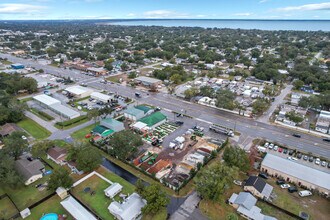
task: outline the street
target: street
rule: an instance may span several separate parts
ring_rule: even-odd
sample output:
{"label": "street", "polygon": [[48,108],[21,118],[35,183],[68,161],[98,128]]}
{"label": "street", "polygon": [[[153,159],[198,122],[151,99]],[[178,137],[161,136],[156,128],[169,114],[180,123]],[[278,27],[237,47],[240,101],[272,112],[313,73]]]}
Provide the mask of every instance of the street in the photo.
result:
{"label": "street", "polygon": [[[204,122],[209,124],[213,123],[229,127],[242,134],[244,134],[254,138],[261,138],[292,148],[294,148],[305,153],[310,153],[327,158],[330,158],[330,143],[324,142],[321,137],[317,137],[310,134],[303,133],[275,125],[257,121],[213,108],[185,101],[168,94],[160,93],[150,93],[149,95],[145,92],[139,91],[141,94],[141,98],[137,99],[138,103],[144,103],[155,106],[159,106],[165,110],[180,112],[183,110],[187,115],[192,116],[195,123]],[[135,98],[136,89],[116,84],[100,84],[101,79],[81,74],[77,74],[75,70],[62,69],[50,66],[42,65],[34,61],[19,58],[6,54],[0,54],[0,57],[5,58],[13,62],[20,63],[40,69],[44,69],[45,72],[58,76],[67,77],[71,77],[78,80],[78,83],[82,81],[92,88],[98,89],[102,88],[115,93],[131,98]],[[301,138],[296,138],[292,136],[293,133],[297,133],[301,134]]]}

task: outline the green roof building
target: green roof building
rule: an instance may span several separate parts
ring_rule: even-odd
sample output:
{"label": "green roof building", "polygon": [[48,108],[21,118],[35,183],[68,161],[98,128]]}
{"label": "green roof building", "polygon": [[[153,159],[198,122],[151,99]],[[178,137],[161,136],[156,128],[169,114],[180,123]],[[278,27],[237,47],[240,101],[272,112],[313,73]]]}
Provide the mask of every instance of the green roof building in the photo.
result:
{"label": "green roof building", "polygon": [[140,119],[139,121],[146,124],[148,127],[152,129],[166,122],[167,121],[167,117],[163,114],[160,112],[156,112]]}
{"label": "green roof building", "polygon": [[93,134],[97,134],[101,136],[102,137],[106,137],[110,135],[116,131],[107,128],[101,125],[98,125],[92,130]]}
{"label": "green roof building", "polygon": [[150,107],[143,105],[137,105],[139,106],[135,106],[135,108],[143,111],[145,113],[143,114],[147,114],[151,109]]}

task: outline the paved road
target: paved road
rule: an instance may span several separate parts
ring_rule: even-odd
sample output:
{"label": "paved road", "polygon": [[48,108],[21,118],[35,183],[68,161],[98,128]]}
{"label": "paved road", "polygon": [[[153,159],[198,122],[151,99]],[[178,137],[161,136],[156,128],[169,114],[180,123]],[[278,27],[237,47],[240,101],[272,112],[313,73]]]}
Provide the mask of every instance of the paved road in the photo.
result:
{"label": "paved road", "polygon": [[281,94],[276,97],[274,101],[271,105],[269,109],[260,117],[258,119],[259,123],[260,122],[268,123],[269,119],[269,118],[278,106],[283,103],[284,98],[290,93],[293,86],[291,85],[287,85],[281,92]]}
{"label": "paved road", "polygon": [[58,129],[54,127],[52,123],[50,122],[48,122],[40,118],[32,113],[28,111],[25,111],[24,115],[33,120],[43,127],[49,131],[53,133],[58,131]]}
{"label": "paved road", "polygon": [[[138,103],[146,103],[152,105],[161,107],[167,110],[180,112],[183,108],[187,115],[193,116],[196,123],[200,122],[220,124],[234,129],[239,132],[254,138],[263,138],[269,141],[277,142],[278,144],[288,146],[299,150],[306,153],[310,152],[314,154],[328,158],[330,158],[330,144],[322,141],[322,138],[294,131],[295,133],[300,133],[302,137],[299,139],[292,136],[293,131],[290,129],[262,122],[258,122],[252,119],[243,117],[216,109],[188,102],[177,98],[167,94],[159,93],[147,95],[147,93],[139,91],[142,95],[142,98],[138,99]],[[137,90],[133,88],[124,86],[117,84],[100,84],[100,79],[90,76],[82,75],[83,81],[91,87],[98,89],[102,88],[115,93],[135,99],[134,94]],[[38,68],[42,68],[47,72],[59,76],[72,77],[77,78],[77,74],[74,70],[62,69],[50,66],[44,66],[33,61],[22,59],[5,54],[0,54],[0,57],[7,58],[9,60]]]}

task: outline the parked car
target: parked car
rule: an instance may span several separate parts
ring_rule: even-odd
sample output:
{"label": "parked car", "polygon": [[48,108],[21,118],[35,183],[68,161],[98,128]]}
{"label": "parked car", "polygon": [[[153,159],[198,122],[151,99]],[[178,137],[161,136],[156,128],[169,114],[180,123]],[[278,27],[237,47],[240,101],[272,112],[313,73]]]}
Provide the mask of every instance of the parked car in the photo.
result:
{"label": "parked car", "polygon": [[267,141],[264,146],[264,147],[268,148],[269,144]]}
{"label": "parked car", "polygon": [[286,158],[293,161],[297,161],[298,159],[294,157],[288,157]]}
{"label": "parked car", "polygon": [[294,133],[294,134],[291,135],[298,138],[301,138],[301,135],[299,134]]}
{"label": "parked car", "polygon": [[330,164],[329,162],[327,167],[330,168]]}
{"label": "parked car", "polygon": [[316,158],[315,163],[316,165],[320,165],[321,161],[320,162],[320,158]]}
{"label": "parked car", "polygon": [[321,164],[323,167],[326,167],[327,164],[326,161],[322,161]]}
{"label": "parked car", "polygon": [[283,189],[286,189],[292,187],[288,184],[283,184],[279,186]]}
{"label": "parked car", "polygon": [[298,159],[301,159],[302,158],[302,154],[300,153],[298,153],[297,156]]}
{"label": "parked car", "polygon": [[283,180],[277,180],[276,183],[277,185],[281,185],[285,184],[285,181]]}
{"label": "parked car", "polygon": [[298,195],[299,193],[299,196],[304,197],[313,195],[312,194],[312,192],[308,190],[302,190],[304,191],[299,191]]}
{"label": "parked car", "polygon": [[309,159],[307,155],[304,155],[303,158],[306,162],[308,159]]}
{"label": "parked car", "polygon": [[23,135],[20,137],[24,140],[27,140],[27,137]]}
{"label": "parked car", "polygon": [[279,150],[278,149],[278,146],[276,144],[273,149],[275,151]]}
{"label": "parked car", "polygon": [[291,156],[292,156],[294,151],[293,150],[289,150],[288,154]]}
{"label": "parked car", "polygon": [[175,124],[179,126],[183,125],[185,123],[182,121],[175,121]]}
{"label": "parked car", "polygon": [[288,153],[288,150],[287,149],[283,149],[283,153],[286,154]]}
{"label": "parked car", "polygon": [[269,146],[269,149],[273,149],[274,145],[272,142]]}
{"label": "parked car", "polygon": [[309,157],[309,162],[313,162],[314,160],[313,156]]}
{"label": "parked car", "polygon": [[243,185],[242,184],[242,182],[238,180],[234,180],[233,182],[235,182],[233,183],[239,186]]}
{"label": "parked car", "polygon": [[278,152],[282,153],[283,152],[283,148],[280,148],[279,146]]}
{"label": "parked car", "polygon": [[296,192],[299,190],[294,186],[292,186],[288,188],[288,192],[291,193]]}
{"label": "parked car", "polygon": [[268,179],[268,175],[265,173],[259,173],[259,175],[258,176],[265,179]]}
{"label": "parked car", "polygon": [[328,142],[330,142],[330,138],[324,138],[323,141]]}

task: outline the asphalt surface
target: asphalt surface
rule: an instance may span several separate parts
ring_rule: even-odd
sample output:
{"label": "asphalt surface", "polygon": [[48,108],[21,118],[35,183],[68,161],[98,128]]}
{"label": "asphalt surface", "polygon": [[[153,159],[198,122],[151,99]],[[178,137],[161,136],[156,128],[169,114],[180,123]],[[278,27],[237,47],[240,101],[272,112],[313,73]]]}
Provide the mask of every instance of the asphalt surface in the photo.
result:
{"label": "asphalt surface", "polygon": [[[76,70],[62,69],[55,67],[40,64],[35,61],[19,58],[6,54],[0,54],[0,57],[6,58],[10,61],[17,63],[21,63],[27,66],[31,66],[40,69],[44,69],[45,73],[50,73],[57,76],[68,77],[73,77],[78,83],[83,82],[96,89],[103,89],[120,94],[131,98],[135,98],[135,92],[138,91],[142,97],[137,99],[138,102],[160,107],[166,110],[171,111],[182,112],[193,117],[193,121],[197,123],[201,122],[209,124],[214,123],[229,127],[240,133],[245,134],[254,138],[262,138],[306,153],[312,153],[317,156],[321,156],[326,158],[330,158],[330,143],[324,142],[321,137],[317,137],[310,134],[304,133],[275,125],[256,121],[256,120],[240,116],[227,112],[193,103],[182,100],[168,94],[158,93],[148,95],[146,92],[139,91],[131,87],[128,87],[117,84],[104,84],[100,83],[101,78],[94,77],[85,75]],[[296,138],[292,136],[293,133],[297,133],[301,134],[301,138]]]}

